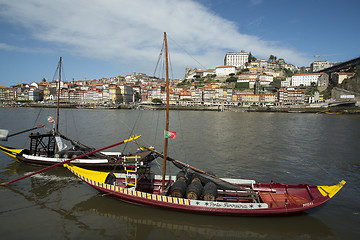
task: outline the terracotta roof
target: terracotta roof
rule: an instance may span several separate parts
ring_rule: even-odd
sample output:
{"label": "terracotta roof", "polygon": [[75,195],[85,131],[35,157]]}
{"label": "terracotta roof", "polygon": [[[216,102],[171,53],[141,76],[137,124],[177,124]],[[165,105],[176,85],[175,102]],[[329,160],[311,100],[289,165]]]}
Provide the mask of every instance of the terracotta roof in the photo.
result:
{"label": "terracotta roof", "polygon": [[292,76],[299,76],[312,75],[322,75],[325,73],[321,72],[323,73],[310,73],[296,74]]}

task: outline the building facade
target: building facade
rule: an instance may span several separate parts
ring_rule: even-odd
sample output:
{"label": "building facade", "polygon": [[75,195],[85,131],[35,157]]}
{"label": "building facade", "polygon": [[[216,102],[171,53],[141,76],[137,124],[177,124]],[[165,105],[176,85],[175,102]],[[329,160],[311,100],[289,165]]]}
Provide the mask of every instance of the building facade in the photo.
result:
{"label": "building facade", "polygon": [[224,61],[224,65],[232,65],[238,68],[240,67],[244,67],[246,62],[248,62],[248,60],[249,54],[243,50],[240,52],[230,52],[226,53]]}
{"label": "building facade", "polygon": [[328,75],[324,73],[306,73],[304,74],[296,74],[292,76],[291,81],[291,85],[295,87],[304,86],[311,86],[312,84],[316,84],[316,86],[322,86],[326,85],[326,79],[328,84]]}

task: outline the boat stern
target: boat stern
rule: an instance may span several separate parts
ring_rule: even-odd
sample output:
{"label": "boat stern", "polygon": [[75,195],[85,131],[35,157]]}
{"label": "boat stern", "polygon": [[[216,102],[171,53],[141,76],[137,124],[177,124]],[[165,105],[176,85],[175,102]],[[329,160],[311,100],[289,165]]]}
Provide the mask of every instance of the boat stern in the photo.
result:
{"label": "boat stern", "polygon": [[325,197],[328,196],[330,198],[331,198],[345,185],[346,181],[344,180],[342,180],[342,181],[335,185],[331,186],[318,186],[318,189],[321,194]]}

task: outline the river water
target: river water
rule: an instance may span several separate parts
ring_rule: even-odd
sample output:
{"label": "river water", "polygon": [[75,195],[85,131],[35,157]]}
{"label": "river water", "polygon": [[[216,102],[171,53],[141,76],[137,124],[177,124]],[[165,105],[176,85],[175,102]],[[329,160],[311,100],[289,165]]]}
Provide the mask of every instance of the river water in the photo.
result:
{"label": "river water", "polygon": [[[170,131],[177,131],[177,139],[169,139],[169,155],[175,158],[201,169],[213,171],[217,176],[252,179],[265,183],[273,181],[290,184],[305,183],[316,185],[333,185],[343,179],[348,182],[339,193],[323,206],[299,215],[282,217],[239,217],[207,216],[168,211],[132,205],[102,195],[76,178],[64,168],[53,169],[15,183],[7,187],[0,187],[0,235],[2,239],[264,239],[359,239],[360,213],[359,201],[360,195],[360,115],[332,115],[293,113],[261,113],[172,111],[170,115]],[[163,144],[163,134],[165,113],[161,111],[82,109],[61,109],[60,129],[63,134],[97,148],[103,147],[121,141],[131,134],[142,134],[141,143],[153,146],[161,151]],[[55,116],[55,109],[9,108],[0,108],[0,128],[9,130],[13,133],[45,123],[47,116]],[[9,181],[41,168],[17,163],[5,154],[0,153],[0,182]],[[20,148],[28,146],[27,133],[10,138],[1,144]],[[118,146],[115,150],[130,152],[137,148],[129,144]],[[177,170],[169,165],[168,174],[176,174]],[[46,127],[51,129],[51,124],[47,123]]]}

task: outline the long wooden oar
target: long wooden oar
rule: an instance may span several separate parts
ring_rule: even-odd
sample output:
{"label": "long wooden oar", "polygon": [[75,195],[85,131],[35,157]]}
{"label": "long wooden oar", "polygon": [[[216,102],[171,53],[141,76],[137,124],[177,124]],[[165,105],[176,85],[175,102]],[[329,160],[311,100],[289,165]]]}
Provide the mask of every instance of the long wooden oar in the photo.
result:
{"label": "long wooden oar", "polygon": [[24,133],[30,131],[38,129],[43,127],[46,125],[40,125],[38,126],[37,126],[33,128],[22,131],[12,134],[8,135],[9,130],[4,130],[0,129],[0,140],[3,141],[7,141],[8,138],[16,135]]}
{"label": "long wooden oar", "polygon": [[34,175],[48,170],[53,168],[70,162],[76,159],[82,158],[97,152],[105,150],[122,144],[127,142],[135,140],[141,136],[142,135],[138,135],[131,137],[121,142],[116,143],[112,145],[95,150],[91,152],[86,153],[76,157],[53,165],[40,170],[35,172],[21,177],[14,180],[8,182],[0,183],[0,186],[4,186],[15,182],[23,179]]}
{"label": "long wooden oar", "polygon": [[8,135],[8,137],[10,137],[20,134],[30,131],[38,129],[43,127],[46,125],[40,125],[38,126],[37,126],[33,128],[19,132],[12,134]]}
{"label": "long wooden oar", "polygon": [[[190,165],[184,163],[173,158],[167,156],[167,160],[171,161],[175,164],[178,164],[186,167],[192,170],[201,174],[203,174],[209,177],[220,181],[229,186],[233,187],[234,189],[241,190],[245,190],[245,188],[241,187],[240,187],[237,185],[229,182],[223,179],[217,177],[202,170],[196,168]],[[164,158],[164,154],[161,153],[153,149],[151,149],[135,141],[132,141],[136,144],[140,146],[157,154],[158,154]]]}

